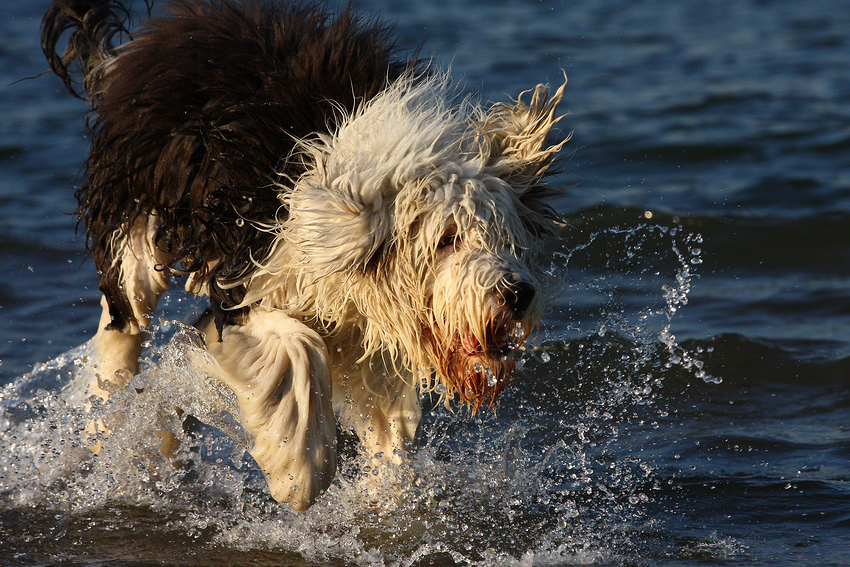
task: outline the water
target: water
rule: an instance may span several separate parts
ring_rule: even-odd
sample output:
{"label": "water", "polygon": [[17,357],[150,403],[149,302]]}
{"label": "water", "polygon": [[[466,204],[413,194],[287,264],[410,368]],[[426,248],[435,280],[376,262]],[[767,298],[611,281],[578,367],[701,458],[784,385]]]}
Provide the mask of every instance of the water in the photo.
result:
{"label": "water", "polygon": [[[484,98],[503,100],[539,82],[569,77],[563,135],[574,130],[567,161],[554,182],[572,188],[558,205],[569,221],[549,253],[553,283],[563,289],[537,340],[524,354],[520,379],[494,411],[474,417],[428,404],[423,447],[391,488],[369,490],[351,437],[343,434],[341,472],[328,493],[309,511],[297,515],[271,501],[228,412],[233,400],[188,361],[196,348],[180,321],[199,306],[178,294],[165,301],[143,375],[98,412],[121,423],[121,444],[95,458],[84,449],[83,416],[63,401],[62,388],[77,376],[99,313],[95,274],[75,233],[73,189],[86,149],[82,103],[65,95],[52,75],[26,81],[46,68],[38,47],[38,24],[45,6],[21,0],[7,0],[0,9],[0,388],[0,564],[5,565],[606,565],[850,565],[850,228],[850,76],[847,72],[850,14],[842,2],[598,0],[481,3],[365,0],[360,5],[395,21],[400,43],[448,65]],[[159,453],[158,427],[182,432],[175,465]],[[199,418],[181,423],[170,408],[175,401]]]}

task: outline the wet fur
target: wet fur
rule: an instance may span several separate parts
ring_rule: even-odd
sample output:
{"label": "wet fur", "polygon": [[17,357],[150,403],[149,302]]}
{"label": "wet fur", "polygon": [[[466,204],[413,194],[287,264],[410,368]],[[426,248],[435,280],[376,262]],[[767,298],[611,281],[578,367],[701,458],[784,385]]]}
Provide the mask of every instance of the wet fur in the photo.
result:
{"label": "wet fur", "polygon": [[[149,19],[139,32],[128,32],[128,10],[108,0],[55,0],[43,22],[42,43],[50,64],[72,92],[90,101],[92,145],[78,199],[78,215],[85,228],[105,299],[96,341],[99,373],[86,393],[105,398],[137,371],[141,340],[159,298],[175,275],[188,275],[186,290],[210,297],[213,323],[206,328],[211,371],[237,393],[244,426],[254,438],[251,453],[266,473],[273,497],[303,510],[331,482],[336,466],[334,415],[358,433],[369,457],[399,462],[415,445],[420,420],[419,391],[441,383],[447,399],[458,397],[474,409],[494,401],[514,376],[512,349],[522,343],[540,319],[538,252],[543,240],[553,236],[555,215],[546,203],[553,191],[540,183],[561,145],[545,145],[564,87],[551,96],[538,86],[527,101],[483,107],[456,98],[445,75],[423,68],[414,57],[398,54],[387,28],[346,11],[332,17],[319,6],[219,0],[178,0],[169,4],[165,16]],[[56,50],[68,30],[71,34],[62,53]]]}

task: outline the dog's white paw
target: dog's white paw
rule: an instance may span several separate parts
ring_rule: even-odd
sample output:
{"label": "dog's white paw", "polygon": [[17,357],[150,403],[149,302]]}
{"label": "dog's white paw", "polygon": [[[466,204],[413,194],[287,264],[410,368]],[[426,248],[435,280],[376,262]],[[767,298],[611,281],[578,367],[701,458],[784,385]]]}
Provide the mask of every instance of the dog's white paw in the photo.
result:
{"label": "dog's white paw", "polygon": [[243,425],[253,439],[251,454],[265,474],[272,495],[276,500],[287,503],[295,510],[306,509],[330,483],[336,471],[336,428],[331,399],[331,385],[325,344],[316,332],[282,312],[258,307],[253,309],[245,325],[226,327],[220,341],[209,345],[209,351],[221,368],[220,379],[228,385],[237,396]]}

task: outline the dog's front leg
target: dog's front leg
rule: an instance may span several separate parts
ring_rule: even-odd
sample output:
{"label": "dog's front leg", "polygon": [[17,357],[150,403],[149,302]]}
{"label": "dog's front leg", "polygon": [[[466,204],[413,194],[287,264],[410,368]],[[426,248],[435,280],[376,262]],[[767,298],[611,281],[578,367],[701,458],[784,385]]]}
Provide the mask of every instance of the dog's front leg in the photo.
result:
{"label": "dog's front leg", "polygon": [[393,372],[383,368],[383,363],[370,364],[365,363],[356,370],[337,375],[335,387],[335,405],[343,424],[356,432],[364,448],[366,457],[370,459],[377,472],[385,462],[401,463],[416,449],[420,432],[421,410],[418,390],[411,380],[404,380]]}
{"label": "dog's front leg", "polygon": [[243,426],[253,438],[251,454],[265,474],[271,494],[278,502],[286,502],[295,510],[305,510],[331,482],[336,470],[336,428],[331,398],[332,394],[325,344],[316,332],[282,312],[261,307],[254,307],[244,325],[225,327],[220,341],[209,344],[209,351],[221,367],[220,378],[234,391],[238,400]]}

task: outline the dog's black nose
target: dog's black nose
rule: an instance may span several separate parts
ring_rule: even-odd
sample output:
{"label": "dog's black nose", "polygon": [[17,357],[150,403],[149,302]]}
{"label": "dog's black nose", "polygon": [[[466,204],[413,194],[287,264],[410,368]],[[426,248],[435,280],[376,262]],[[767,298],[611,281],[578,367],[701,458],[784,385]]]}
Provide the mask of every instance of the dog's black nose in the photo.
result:
{"label": "dog's black nose", "polygon": [[536,291],[535,287],[530,283],[521,279],[517,276],[511,275],[504,279],[500,290],[505,303],[510,309],[514,319],[522,319],[531,305],[535,297]]}

